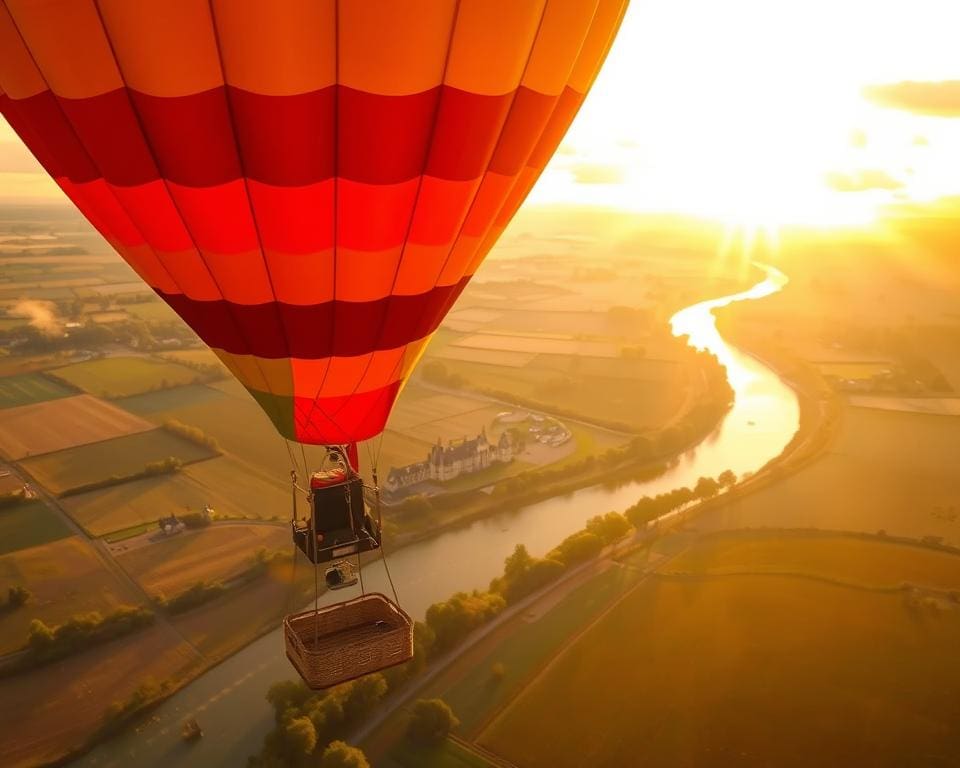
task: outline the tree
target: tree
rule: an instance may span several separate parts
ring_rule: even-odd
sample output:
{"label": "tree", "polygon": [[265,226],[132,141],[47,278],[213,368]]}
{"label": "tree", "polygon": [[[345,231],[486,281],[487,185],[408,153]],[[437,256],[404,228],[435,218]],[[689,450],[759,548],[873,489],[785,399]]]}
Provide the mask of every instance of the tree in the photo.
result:
{"label": "tree", "polygon": [[28,646],[30,650],[36,654],[42,653],[53,645],[55,636],[54,630],[39,619],[33,619],[29,625],[28,636]]}
{"label": "tree", "polygon": [[429,747],[438,745],[444,741],[452,730],[458,726],[459,722],[450,707],[440,698],[426,700],[420,699],[413,706],[410,720],[407,729],[407,737],[416,744]]}
{"label": "tree", "polygon": [[26,588],[21,585],[10,586],[8,594],[7,604],[9,608],[18,608],[22,606],[28,601],[31,596],[31,592]]}
{"label": "tree", "polygon": [[323,753],[320,763],[320,768],[369,768],[369,764],[364,753],[360,749],[353,747],[342,741],[337,740],[330,743]]}
{"label": "tree", "polygon": [[481,592],[476,590],[471,593],[460,592],[455,594],[448,600],[431,605],[426,614],[426,622],[435,635],[434,648],[440,652],[450,649],[464,638],[470,632],[498,614],[506,605],[503,595],[487,592]]}
{"label": "tree", "polygon": [[624,516],[616,512],[610,512],[605,515],[598,515],[588,520],[586,527],[587,531],[596,535],[606,544],[610,544],[616,541],[625,535],[630,528],[630,524]]}
{"label": "tree", "polygon": [[568,567],[577,563],[583,562],[599,554],[604,545],[603,539],[586,529],[573,534],[565,539],[553,550],[547,555],[548,559],[556,560]]}
{"label": "tree", "polygon": [[343,704],[345,718],[349,720],[356,720],[367,714],[382,698],[386,694],[388,687],[387,682],[382,674],[370,674],[355,680],[348,691]]}
{"label": "tree", "polygon": [[267,701],[273,706],[278,723],[280,722],[282,714],[292,707],[300,708],[315,694],[306,686],[302,680],[284,680],[274,683],[268,690],[266,696]]}
{"label": "tree", "polygon": [[736,483],[737,479],[735,473],[731,470],[727,469],[720,474],[717,479],[720,485],[725,488],[731,487]]}
{"label": "tree", "polygon": [[720,487],[720,483],[715,479],[707,477],[701,477],[697,482],[694,488],[694,494],[701,499],[707,499],[712,498],[718,494]]}
{"label": "tree", "polygon": [[512,554],[505,559],[504,568],[504,577],[508,580],[512,580],[520,577],[529,569],[533,562],[533,559],[523,544],[517,544]]}
{"label": "tree", "polygon": [[317,735],[313,722],[307,716],[295,717],[287,722],[283,730],[285,751],[293,757],[309,755],[317,745]]}

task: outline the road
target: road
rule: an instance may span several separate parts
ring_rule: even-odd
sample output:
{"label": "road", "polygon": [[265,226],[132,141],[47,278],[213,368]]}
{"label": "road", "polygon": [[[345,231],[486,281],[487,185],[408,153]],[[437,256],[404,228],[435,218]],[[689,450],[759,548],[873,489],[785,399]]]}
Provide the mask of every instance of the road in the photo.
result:
{"label": "road", "polygon": [[[63,508],[56,497],[45,490],[25,469],[0,460],[0,471],[7,470],[30,485],[33,491],[41,501],[61,518],[74,535],[89,543],[93,552],[107,570],[135,596],[141,605],[153,606],[152,597],[114,560],[103,540],[91,538],[73,519]],[[193,651],[199,659],[204,659],[203,655],[191,641],[178,630],[162,611],[154,610],[155,622],[172,632],[176,637]]]}

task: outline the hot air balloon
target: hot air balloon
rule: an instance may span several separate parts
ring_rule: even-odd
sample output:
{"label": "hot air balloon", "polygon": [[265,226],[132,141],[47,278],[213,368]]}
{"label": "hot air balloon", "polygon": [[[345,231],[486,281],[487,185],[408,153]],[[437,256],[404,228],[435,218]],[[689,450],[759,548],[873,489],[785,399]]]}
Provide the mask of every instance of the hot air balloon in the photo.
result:
{"label": "hot air balloon", "polygon": [[[343,556],[380,547],[379,523],[367,512],[353,445],[383,432],[392,405],[432,334],[527,195],[580,107],[618,28],[627,0],[3,0],[0,6],[0,111],[68,197],[146,283],[184,319],[244,385],[288,441],[329,446],[330,465],[311,479],[309,521],[298,525],[294,496],[294,539],[314,564],[332,562],[331,587],[352,582]],[[324,686],[409,658],[412,648],[410,619],[388,598],[362,598],[287,618],[287,653],[310,684]]]}

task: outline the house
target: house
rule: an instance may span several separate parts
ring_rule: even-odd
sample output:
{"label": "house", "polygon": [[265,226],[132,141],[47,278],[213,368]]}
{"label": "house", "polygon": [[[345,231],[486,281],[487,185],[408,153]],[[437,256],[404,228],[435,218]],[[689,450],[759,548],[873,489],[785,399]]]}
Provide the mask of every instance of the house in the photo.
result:
{"label": "house", "polygon": [[495,443],[490,442],[484,429],[474,438],[451,442],[445,447],[439,438],[423,461],[397,468],[391,468],[385,484],[385,489],[389,492],[394,492],[425,481],[447,482],[465,474],[471,474],[485,469],[495,462],[509,463],[513,458],[513,445],[510,437],[505,431]]}
{"label": "house", "polygon": [[185,524],[172,514],[168,517],[163,517],[158,520],[158,526],[163,533],[168,536],[179,533],[185,529]]}

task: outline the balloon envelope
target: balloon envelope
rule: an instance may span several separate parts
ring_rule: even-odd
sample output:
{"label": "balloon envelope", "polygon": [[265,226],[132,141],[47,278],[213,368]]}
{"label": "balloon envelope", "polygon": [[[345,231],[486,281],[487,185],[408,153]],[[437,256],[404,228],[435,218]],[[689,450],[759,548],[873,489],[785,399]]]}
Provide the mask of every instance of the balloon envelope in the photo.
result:
{"label": "balloon envelope", "polygon": [[61,0],[6,0],[0,6],[0,111],[82,213],[152,288],[186,321],[255,397],[284,436],[301,442],[327,444],[362,440],[382,432],[394,400],[429,339],[539,176],[580,106],[612,41],[628,0]]}

